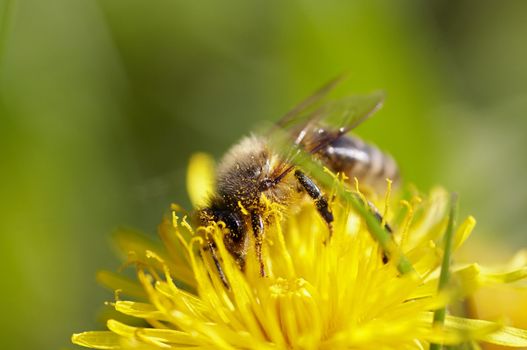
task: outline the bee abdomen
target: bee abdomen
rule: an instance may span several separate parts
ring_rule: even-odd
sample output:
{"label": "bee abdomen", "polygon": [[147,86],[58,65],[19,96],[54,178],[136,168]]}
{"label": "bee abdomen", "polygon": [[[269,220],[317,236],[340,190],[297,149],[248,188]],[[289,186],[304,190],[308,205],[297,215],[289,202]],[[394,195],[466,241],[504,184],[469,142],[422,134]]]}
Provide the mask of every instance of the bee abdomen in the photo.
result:
{"label": "bee abdomen", "polygon": [[399,170],[393,158],[389,155],[381,151],[375,146],[366,143],[357,137],[353,136],[343,136],[333,142],[320,152],[321,159],[332,171],[343,173],[353,181],[354,176],[358,179],[360,183],[381,191],[386,188],[386,178],[390,179],[396,184],[399,179]]}

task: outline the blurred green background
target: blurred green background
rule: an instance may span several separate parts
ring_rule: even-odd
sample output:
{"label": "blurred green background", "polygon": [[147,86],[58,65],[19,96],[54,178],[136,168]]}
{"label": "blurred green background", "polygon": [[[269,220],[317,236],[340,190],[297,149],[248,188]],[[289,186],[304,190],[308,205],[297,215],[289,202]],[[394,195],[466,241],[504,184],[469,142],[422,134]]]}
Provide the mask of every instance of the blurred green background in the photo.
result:
{"label": "blurred green background", "polygon": [[117,267],[108,236],[119,225],[134,227],[153,234],[170,202],[188,203],[184,188],[185,166],[190,153],[200,150],[219,156],[242,135],[263,120],[273,120],[334,75],[349,71],[352,91],[365,92],[382,87],[388,95],[384,109],[357,132],[391,152],[400,163],[404,177],[425,190],[438,183],[460,193],[463,213],[473,213],[478,219],[477,235],[506,251],[527,245],[527,188],[524,181],[527,164],[524,150],[527,146],[527,1],[512,1],[365,1],[297,1],[67,0],[0,0],[0,193],[1,349],[45,349],[74,348],[68,343],[72,332],[105,328],[96,318],[112,295],[97,285],[94,277],[97,269]]}

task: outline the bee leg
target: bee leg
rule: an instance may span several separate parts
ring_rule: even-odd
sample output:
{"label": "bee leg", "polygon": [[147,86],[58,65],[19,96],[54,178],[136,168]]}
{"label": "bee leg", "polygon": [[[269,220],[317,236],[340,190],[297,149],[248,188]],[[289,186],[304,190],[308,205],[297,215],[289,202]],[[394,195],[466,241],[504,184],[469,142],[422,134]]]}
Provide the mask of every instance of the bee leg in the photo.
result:
{"label": "bee leg", "polygon": [[323,219],[327,224],[329,228],[329,240],[331,239],[333,231],[332,223],[334,219],[333,215],[329,207],[327,199],[322,192],[314,182],[314,181],[302,172],[297,169],[294,174],[297,179],[309,196],[314,200],[317,210]]}
{"label": "bee leg", "polygon": [[[382,215],[374,204],[368,201],[368,205],[372,211],[377,220],[381,223],[383,222],[383,217]],[[394,233],[392,229],[388,223],[385,223],[383,227],[390,234]],[[386,252],[383,252],[382,261],[386,264],[389,260],[388,256],[387,256]]]}
{"label": "bee leg", "polygon": [[264,224],[261,215],[256,212],[251,212],[251,220],[253,232],[255,239],[255,250],[256,254],[260,267],[260,276],[265,277],[266,276],[265,271],[262,253],[263,236],[264,230]]}
{"label": "bee leg", "polygon": [[219,261],[219,260],[215,243],[210,239],[207,239],[208,250],[209,249],[211,253],[211,256],[218,272],[218,274],[222,282],[227,289],[230,290],[230,286],[228,282],[224,272]]}

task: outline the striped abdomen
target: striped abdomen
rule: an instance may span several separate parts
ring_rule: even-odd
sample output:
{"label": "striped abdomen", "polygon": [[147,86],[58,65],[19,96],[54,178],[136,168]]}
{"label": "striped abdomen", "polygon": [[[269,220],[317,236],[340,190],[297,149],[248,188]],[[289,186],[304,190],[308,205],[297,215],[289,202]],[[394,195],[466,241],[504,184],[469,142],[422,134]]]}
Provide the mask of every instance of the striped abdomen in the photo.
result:
{"label": "striped abdomen", "polygon": [[354,176],[358,179],[360,184],[371,187],[380,192],[384,192],[386,185],[386,178],[389,178],[396,185],[399,180],[399,171],[397,165],[391,156],[380,151],[377,147],[368,144],[355,136],[344,135],[331,143],[325,148],[318,152],[318,154],[327,167],[333,171],[343,173],[353,181]]}

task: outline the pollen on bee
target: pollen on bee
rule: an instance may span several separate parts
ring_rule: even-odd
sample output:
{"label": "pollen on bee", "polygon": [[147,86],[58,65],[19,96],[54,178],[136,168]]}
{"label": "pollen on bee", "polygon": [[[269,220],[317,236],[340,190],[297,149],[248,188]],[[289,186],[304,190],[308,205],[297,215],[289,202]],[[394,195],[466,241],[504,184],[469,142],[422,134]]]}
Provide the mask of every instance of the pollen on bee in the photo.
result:
{"label": "pollen on bee", "polygon": [[249,213],[245,207],[243,205],[240,200],[237,203],[243,215],[247,216],[248,214],[249,216]]}

